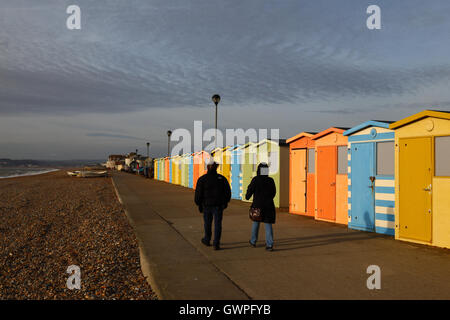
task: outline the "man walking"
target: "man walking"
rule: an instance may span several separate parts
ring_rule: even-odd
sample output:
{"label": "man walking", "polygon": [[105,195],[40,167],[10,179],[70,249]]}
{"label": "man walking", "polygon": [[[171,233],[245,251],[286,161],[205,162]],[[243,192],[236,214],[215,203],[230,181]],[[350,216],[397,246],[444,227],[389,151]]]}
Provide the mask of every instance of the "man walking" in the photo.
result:
{"label": "man walking", "polygon": [[198,179],[195,192],[195,202],[198,207],[200,212],[203,212],[205,237],[200,241],[206,246],[210,246],[210,244],[212,233],[212,223],[214,219],[214,238],[213,245],[215,250],[219,250],[222,227],[222,222],[223,212],[231,198],[231,192],[229,183],[225,177],[217,173],[218,164],[211,160],[207,166],[207,173]]}

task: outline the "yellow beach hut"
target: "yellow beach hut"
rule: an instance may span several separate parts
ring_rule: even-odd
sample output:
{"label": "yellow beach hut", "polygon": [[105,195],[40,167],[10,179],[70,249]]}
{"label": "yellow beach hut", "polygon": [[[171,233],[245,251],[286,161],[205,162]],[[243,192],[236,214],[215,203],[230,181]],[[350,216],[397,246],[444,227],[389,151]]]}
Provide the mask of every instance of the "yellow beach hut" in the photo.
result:
{"label": "yellow beach hut", "polygon": [[395,218],[396,224],[395,235],[396,239],[442,247],[450,248],[450,121],[450,112],[426,110],[391,124],[389,128],[395,130],[395,202],[399,204],[395,206]]}

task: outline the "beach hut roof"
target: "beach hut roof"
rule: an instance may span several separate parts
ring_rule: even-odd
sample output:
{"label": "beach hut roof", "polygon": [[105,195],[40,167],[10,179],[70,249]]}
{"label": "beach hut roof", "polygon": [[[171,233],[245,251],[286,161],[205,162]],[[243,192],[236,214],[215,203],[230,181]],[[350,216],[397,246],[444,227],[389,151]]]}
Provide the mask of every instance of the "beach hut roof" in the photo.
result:
{"label": "beach hut roof", "polygon": [[389,128],[389,125],[395,121],[374,120],[369,120],[371,121],[367,121],[359,125],[354,127],[347,130],[342,134],[345,136],[347,136],[362,130],[366,128],[375,126],[378,127],[385,128]]}
{"label": "beach hut roof", "polygon": [[312,140],[316,140],[325,136],[331,133],[338,133],[342,134],[347,130],[350,128],[338,127],[331,127],[318,133],[311,137]]}
{"label": "beach hut roof", "polygon": [[287,145],[286,140],[284,139],[280,139],[277,141],[276,141],[269,139],[265,139],[255,144],[254,147],[257,148],[262,145],[266,143],[275,143],[281,146]]}
{"label": "beach hut roof", "polygon": [[303,137],[311,137],[316,134],[318,133],[316,132],[302,132],[286,140],[286,143],[290,144],[291,143]]}
{"label": "beach hut roof", "polygon": [[425,110],[393,123],[388,127],[391,129],[396,129],[403,126],[419,120],[428,117],[432,117],[450,120],[450,111],[430,110]]}

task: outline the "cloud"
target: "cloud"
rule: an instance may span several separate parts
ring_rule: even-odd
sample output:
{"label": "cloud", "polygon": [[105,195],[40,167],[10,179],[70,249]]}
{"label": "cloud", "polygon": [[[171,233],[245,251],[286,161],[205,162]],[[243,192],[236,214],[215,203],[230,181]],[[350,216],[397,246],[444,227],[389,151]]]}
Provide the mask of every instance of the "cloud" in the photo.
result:
{"label": "cloud", "polygon": [[[225,103],[237,105],[262,104],[304,103],[322,101],[332,104],[335,99],[345,97],[402,95],[418,91],[424,86],[450,81],[450,65],[439,60],[405,64],[401,57],[397,57],[398,64],[393,64],[390,56],[380,57],[379,48],[404,32],[400,29],[384,33],[384,38],[370,34],[360,26],[365,14],[361,5],[353,1],[342,8],[327,4],[335,9],[333,15],[323,8],[323,3],[304,7],[296,1],[262,5],[260,1],[247,1],[243,3],[223,3],[219,1],[201,1],[194,3],[175,1],[169,4],[159,1],[150,3],[134,0],[134,6],[118,1],[112,1],[108,7],[80,0],[83,20],[82,31],[75,32],[65,29],[64,6],[53,1],[45,2],[55,10],[20,10],[10,7],[0,24],[1,34],[8,46],[0,58],[0,114],[36,113],[43,114],[105,113],[121,113],[160,108],[209,106],[211,93],[220,92]],[[423,37],[409,37],[409,60],[421,54],[412,50],[427,39]],[[438,20],[444,34],[450,25],[444,20]],[[445,46],[440,55],[448,57],[449,47]],[[345,14],[349,17],[345,22],[334,17]],[[429,15],[436,15],[435,11],[428,10]],[[318,18],[327,19],[321,23]]]}
{"label": "cloud", "polygon": [[116,138],[123,139],[140,140],[146,140],[146,139],[130,136],[117,134],[101,133],[89,133],[85,135],[89,137],[101,137]]}

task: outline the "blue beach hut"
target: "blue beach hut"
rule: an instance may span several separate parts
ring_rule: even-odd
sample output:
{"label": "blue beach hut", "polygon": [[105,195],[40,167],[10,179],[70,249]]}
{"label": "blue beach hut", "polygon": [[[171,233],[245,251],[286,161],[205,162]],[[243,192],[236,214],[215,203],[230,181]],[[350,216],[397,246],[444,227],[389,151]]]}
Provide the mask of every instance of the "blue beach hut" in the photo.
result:
{"label": "blue beach hut", "polygon": [[189,154],[191,155],[188,155],[188,187],[192,189],[193,187],[193,175],[194,167],[193,154]]}
{"label": "blue beach hut", "polygon": [[228,150],[231,155],[231,171],[230,176],[231,184],[230,182],[231,188],[231,194],[233,199],[242,200],[242,160],[243,162],[242,153],[242,145],[235,145]]}
{"label": "blue beach hut", "polygon": [[352,229],[374,232],[394,236],[395,232],[395,182],[394,178],[395,162],[395,154],[394,131],[389,129],[390,121],[375,121],[371,120],[363,123],[344,132],[343,136],[348,136],[348,227]]}

